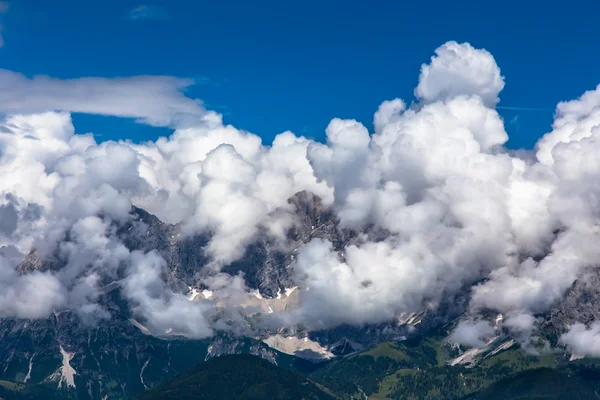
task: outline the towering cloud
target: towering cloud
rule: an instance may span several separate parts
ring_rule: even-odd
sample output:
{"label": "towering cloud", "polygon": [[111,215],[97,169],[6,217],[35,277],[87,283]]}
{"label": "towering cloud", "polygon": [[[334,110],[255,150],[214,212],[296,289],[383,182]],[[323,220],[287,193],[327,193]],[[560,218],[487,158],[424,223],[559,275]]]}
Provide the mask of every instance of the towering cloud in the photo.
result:
{"label": "towering cloud", "polygon": [[[598,234],[600,165],[596,158],[600,116],[600,89],[558,106],[554,128],[537,143],[536,160],[521,158],[503,148],[508,138],[495,107],[505,82],[490,52],[449,41],[422,67],[413,107],[398,98],[381,104],[374,117],[375,133],[356,121],[333,119],[327,128],[327,143],[318,143],[285,131],[268,147],[255,135],[224,124],[220,115],[206,110],[180,92],[188,82],[166,77],[144,77],[109,80],[93,78],[68,81],[39,78],[29,79],[9,71],[0,72],[0,109],[7,114],[0,129],[0,245],[27,255],[33,248],[46,257],[58,251],[67,262],[61,270],[18,275],[5,259],[0,270],[0,288],[19,292],[24,287],[45,289],[3,308],[4,316],[43,317],[56,308],[71,307],[92,320],[105,317],[97,302],[101,284],[117,278],[121,267],[126,266],[126,277],[118,284],[135,311],[155,332],[175,331],[194,338],[212,334],[214,320],[210,318],[211,300],[191,302],[164,283],[164,262],[158,253],[132,253],[121,243],[114,226],[127,222],[132,203],[151,212],[167,223],[180,224],[184,236],[211,232],[207,248],[214,275],[204,279],[225,292],[244,290],[240,280],[218,272],[241,256],[259,232],[270,236],[274,244],[286,248],[287,230],[297,222],[288,199],[300,190],[313,193],[340,218],[340,228],[357,233],[354,241],[340,250],[326,240],[315,239],[298,250],[293,267],[295,284],[300,286],[300,307],[292,311],[276,311],[269,323],[301,324],[315,330],[343,323],[358,324],[389,321],[401,313],[433,309],[447,296],[470,286],[470,310],[490,309],[508,313],[507,328],[522,332],[534,329],[533,313],[544,310],[560,297],[585,268],[596,265],[600,257]],[[127,141],[97,143],[93,136],[76,134],[68,112],[86,112],[135,118],[145,123],[176,127],[172,135],[152,143],[136,144]],[[479,346],[491,328],[483,323],[463,327],[454,334],[459,342]]]}
{"label": "towering cloud", "polygon": [[490,53],[482,49],[476,49],[467,43],[459,44],[452,41],[444,44],[435,50],[436,56],[432,57],[430,64],[423,64],[419,80],[419,84],[415,90],[415,95],[424,102],[433,102],[461,95],[477,95],[481,97],[487,106],[493,106],[499,101],[498,96],[504,85],[504,79],[500,74],[500,70],[493,57]]}

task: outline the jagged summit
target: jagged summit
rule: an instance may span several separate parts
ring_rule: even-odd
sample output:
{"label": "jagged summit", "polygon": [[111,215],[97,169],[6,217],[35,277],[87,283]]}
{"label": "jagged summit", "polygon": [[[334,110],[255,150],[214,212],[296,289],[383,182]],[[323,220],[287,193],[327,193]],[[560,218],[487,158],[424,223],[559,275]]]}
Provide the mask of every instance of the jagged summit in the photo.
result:
{"label": "jagged summit", "polygon": [[[287,354],[316,360],[351,354],[380,342],[399,340],[448,325],[465,313],[470,294],[470,286],[447,296],[434,308],[423,307],[422,312],[399,315],[395,320],[380,324],[341,325],[331,329],[309,332],[304,329],[268,331],[238,330],[251,337],[244,338],[223,330],[217,330],[213,339],[192,340],[153,331],[132,312],[130,301],[121,295],[123,275],[104,280],[98,303],[108,313],[104,318],[90,320],[72,310],[58,310],[46,320],[5,319],[0,321],[0,372],[0,379],[33,382],[53,382],[77,391],[79,398],[99,399],[108,394],[118,398],[141,390],[169,374],[215,355],[248,352],[276,362]],[[361,233],[344,228],[331,208],[324,206],[320,198],[303,190],[287,200],[295,223],[287,233],[287,244],[280,246],[264,231],[260,230],[241,258],[223,267],[221,271],[233,275],[242,274],[250,292],[251,304],[265,314],[295,307],[301,301],[294,279],[294,264],[299,250],[315,238],[329,241],[342,260],[344,248],[353,243],[360,243],[360,233],[382,240],[389,234],[366,227]],[[202,281],[213,270],[207,270],[211,257],[206,248],[212,233],[184,234],[180,225],[168,224],[141,208],[133,206],[130,219],[120,224],[113,222],[114,233],[129,251],[158,252],[166,263],[163,277],[171,291],[187,296],[209,298],[210,292]],[[598,310],[600,288],[597,269],[587,272],[589,277],[575,284],[562,302],[546,315],[545,327],[557,338],[575,321],[592,322]],[[35,271],[60,270],[64,261],[59,251],[44,257],[40,251],[34,250],[26,256],[19,267],[19,274]],[[495,339],[500,347],[511,339],[503,335]],[[470,360],[480,353],[466,353],[463,358]],[[103,387],[100,382],[117,382],[109,388]]]}
{"label": "jagged summit", "polygon": [[[144,322],[133,315],[128,301],[121,295],[122,277],[117,276],[105,282],[98,303],[109,314],[104,319],[89,321],[73,310],[58,310],[46,320],[5,319],[0,321],[0,370],[0,378],[33,383],[53,381],[58,385],[68,378],[81,398],[101,398],[110,392],[111,398],[120,393],[125,396],[163,378],[165,373],[170,373],[211,356],[227,353],[249,352],[276,362],[279,353],[260,341],[231,336],[224,331],[212,339],[193,341],[175,337],[159,338],[144,326]],[[296,223],[289,233],[289,244],[285,249],[275,245],[268,236],[261,231],[247,248],[243,257],[224,267],[222,271],[234,275],[242,273],[248,288],[257,292],[257,296],[276,301],[278,296],[292,296],[294,253],[314,237],[323,238],[339,245],[342,241],[337,219],[332,211],[323,206],[319,198],[307,192],[301,192],[289,199]],[[168,224],[141,208],[133,206],[130,219],[119,225],[113,221],[114,233],[129,251],[157,251],[166,262],[165,281],[173,291],[186,294],[190,287],[202,290],[202,277],[211,258],[205,248],[210,239],[210,231],[185,236],[179,225]],[[34,271],[61,270],[65,261],[58,250],[46,257],[40,250],[32,250],[19,265],[19,273],[24,274]],[[116,387],[101,387],[99,382],[106,382],[117,381]],[[63,355],[68,353],[69,365],[65,367]],[[69,371],[70,375],[65,377],[63,371]]]}

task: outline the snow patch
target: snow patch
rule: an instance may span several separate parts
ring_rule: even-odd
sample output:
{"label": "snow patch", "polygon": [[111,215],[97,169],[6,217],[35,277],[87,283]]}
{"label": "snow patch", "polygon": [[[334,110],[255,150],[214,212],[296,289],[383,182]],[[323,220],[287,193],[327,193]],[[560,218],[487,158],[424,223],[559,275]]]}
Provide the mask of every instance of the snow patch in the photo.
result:
{"label": "snow patch", "polygon": [[144,381],[143,376],[144,371],[149,363],[151,358],[149,358],[144,364],[141,369],[140,374],[140,379],[143,386],[147,389],[148,389],[148,385],[147,387]]}
{"label": "snow patch", "polygon": [[136,320],[130,317],[129,322],[132,324],[140,330],[143,334],[148,335],[152,335],[151,331],[143,325]]}
{"label": "snow patch", "polygon": [[308,337],[300,338],[293,336],[285,337],[279,334],[270,337],[262,341],[270,347],[286,354],[293,355],[304,359],[317,360],[329,359],[335,357],[332,353],[318,343],[309,339]]}
{"label": "snow patch", "polygon": [[[189,287],[188,286],[189,292],[189,293],[187,297],[189,301],[198,301],[202,299],[209,299],[213,296],[213,292],[209,290],[205,290],[207,289],[201,291],[195,288]],[[203,295],[200,298],[199,295]]]}
{"label": "snow patch", "polygon": [[503,321],[503,314],[499,313],[495,320],[495,328],[498,328],[500,323]]}
{"label": "snow patch", "polygon": [[68,387],[76,388],[73,376],[77,374],[75,369],[70,365],[70,361],[72,360],[76,353],[68,353],[60,344],[60,350],[62,357],[62,366],[54,373],[59,376],[58,388],[60,389],[64,383]]}
{"label": "snow patch", "polygon": [[34,353],[29,360],[29,365],[28,372],[26,376],[23,381],[25,384],[31,377],[32,368],[33,364],[33,360],[36,354],[37,353]]}
{"label": "snow patch", "polygon": [[449,361],[450,366],[454,366],[460,364],[465,364],[472,363],[477,355],[485,351],[485,349],[475,348],[471,348],[456,358],[452,360]]}
{"label": "snow patch", "polygon": [[498,353],[503,350],[509,349],[511,347],[515,344],[515,341],[511,339],[511,340],[508,341],[502,344],[492,351],[485,356],[486,358]]}
{"label": "snow patch", "polygon": [[189,287],[190,293],[187,298],[191,301],[194,301],[195,299],[201,292],[196,289],[197,288],[193,288]]}
{"label": "snow patch", "polygon": [[402,312],[397,318],[398,324],[403,325],[412,325],[414,326],[419,324],[422,320],[425,315],[425,312],[414,313],[414,312],[410,313],[406,313]]}

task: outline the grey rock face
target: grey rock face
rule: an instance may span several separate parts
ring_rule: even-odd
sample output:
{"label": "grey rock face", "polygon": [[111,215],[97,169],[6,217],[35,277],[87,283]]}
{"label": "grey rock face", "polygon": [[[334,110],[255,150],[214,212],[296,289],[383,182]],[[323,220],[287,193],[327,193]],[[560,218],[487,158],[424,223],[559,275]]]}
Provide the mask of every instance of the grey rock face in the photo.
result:
{"label": "grey rock face", "polygon": [[288,242],[285,249],[278,246],[264,233],[259,235],[256,241],[247,248],[244,256],[222,270],[232,275],[242,271],[248,286],[259,290],[262,295],[269,298],[275,297],[278,291],[293,285],[293,269],[294,259],[299,249],[315,238],[319,238],[330,241],[336,250],[341,250],[352,233],[340,230],[338,226],[339,222],[333,212],[323,206],[320,199],[311,193],[302,191],[288,200],[293,209],[293,213],[296,223],[287,235]]}
{"label": "grey rock face", "polygon": [[[279,364],[284,356],[261,342],[224,333],[208,340],[187,340],[183,338],[158,338],[147,334],[134,322],[129,303],[121,296],[118,280],[109,283],[99,302],[112,316],[90,327],[71,311],[58,311],[48,319],[35,321],[12,319],[0,320],[0,379],[38,383],[46,381],[64,366],[64,352],[74,355],[68,363],[76,371],[74,391],[80,399],[123,398],[163,380],[165,376],[211,357],[233,353],[252,353]],[[298,251],[316,237],[329,241],[342,259],[344,247],[360,242],[359,233],[340,228],[339,220],[331,210],[323,206],[319,198],[310,193],[300,192],[288,200],[296,223],[287,234],[287,242],[283,248],[264,232],[259,233],[240,259],[224,267],[222,271],[234,275],[242,273],[248,287],[259,290],[264,298],[275,298],[279,291],[294,285],[294,264]],[[167,262],[165,280],[172,290],[186,294],[190,286],[202,289],[202,278],[207,275],[206,267],[211,261],[206,249],[211,237],[210,231],[187,237],[182,234],[181,226],[168,224],[142,209],[133,207],[130,221],[115,227],[116,234],[130,251],[157,251]],[[448,297],[433,311],[425,311],[415,317],[419,324],[408,325],[403,321],[363,326],[341,326],[330,330],[310,333],[310,337],[337,355],[346,355],[378,342],[399,339],[448,324],[464,312],[468,303],[469,291],[465,290]],[[546,325],[559,333],[574,321],[590,322],[600,314],[600,271],[591,271],[588,278],[575,284],[565,299],[551,314]],[[19,269],[22,274],[32,270],[57,270],[64,262],[58,254],[44,255],[35,251],[25,257]],[[375,240],[383,240],[389,234],[367,226],[362,232]]]}
{"label": "grey rock face", "polygon": [[543,329],[550,337],[555,344],[560,335],[568,331],[573,324],[578,323],[582,323],[588,325],[593,322],[600,320],[600,268],[591,268],[583,273],[573,284],[568,290],[562,300],[557,303],[544,317]]}
{"label": "grey rock face", "polygon": [[[260,341],[221,334],[209,340],[187,340],[183,338],[162,339],[146,334],[132,317],[129,304],[121,295],[118,280],[124,276],[116,276],[117,280],[108,282],[98,303],[112,316],[94,325],[88,325],[72,311],[58,311],[48,319],[31,321],[19,319],[0,319],[0,379],[34,383],[45,382],[52,385],[62,385],[82,399],[123,398],[152,385],[168,375],[211,357],[233,353],[252,353],[276,363],[283,356]],[[296,251],[316,236],[329,240],[338,248],[342,249],[344,238],[338,229],[336,217],[323,207],[317,197],[307,193],[300,193],[289,200],[298,222],[289,233],[289,248],[281,249],[265,234],[259,234],[241,259],[225,267],[223,271],[232,274],[243,273],[248,287],[259,290],[264,297],[275,297],[278,291],[290,286],[293,278],[293,260]],[[184,237],[180,226],[167,224],[144,210],[134,207],[129,221],[115,228],[116,235],[130,251],[156,251],[166,260],[167,268],[165,279],[172,290],[186,293],[189,286],[198,286],[210,258],[205,250],[210,238],[210,232]],[[19,272],[58,270],[67,262],[57,253],[44,255],[38,251],[34,251],[25,257],[19,268]],[[74,389],[61,380],[65,363],[65,354],[72,355],[67,366],[75,370]]]}

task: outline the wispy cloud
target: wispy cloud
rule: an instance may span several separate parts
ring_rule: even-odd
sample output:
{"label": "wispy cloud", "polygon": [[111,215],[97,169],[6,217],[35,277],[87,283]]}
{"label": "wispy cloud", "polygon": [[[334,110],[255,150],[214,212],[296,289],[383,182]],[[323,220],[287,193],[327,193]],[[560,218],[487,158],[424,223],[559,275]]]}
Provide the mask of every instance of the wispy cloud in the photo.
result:
{"label": "wispy cloud", "polygon": [[141,4],[129,10],[128,14],[128,18],[132,20],[160,20],[167,19],[169,15],[168,14],[167,10],[161,7],[152,5],[145,4]]}
{"label": "wispy cloud", "polygon": [[[9,3],[5,1],[0,1],[0,14],[3,14],[7,12],[9,8]],[[2,34],[2,32],[4,29],[3,25],[0,24],[0,47],[3,47],[4,45],[4,40]]]}
{"label": "wispy cloud", "polygon": [[138,76],[122,78],[108,78],[92,77],[64,80],[41,76],[30,78],[18,73],[0,69],[0,113],[13,114],[30,114],[56,110],[133,118],[140,122],[155,126],[179,126],[201,119],[205,112],[200,102],[185,96],[182,92],[195,82],[191,80],[165,76]]}
{"label": "wispy cloud", "polygon": [[520,114],[517,114],[510,120],[510,124],[515,127],[515,131],[518,132],[519,132],[520,127],[520,123],[519,120]]}

